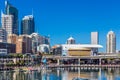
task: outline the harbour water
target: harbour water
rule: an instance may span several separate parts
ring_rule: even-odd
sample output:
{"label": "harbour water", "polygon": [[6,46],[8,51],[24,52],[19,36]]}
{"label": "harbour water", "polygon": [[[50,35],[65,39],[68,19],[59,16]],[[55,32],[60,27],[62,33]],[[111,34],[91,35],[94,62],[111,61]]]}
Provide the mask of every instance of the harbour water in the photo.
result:
{"label": "harbour water", "polygon": [[58,68],[54,69],[45,69],[38,71],[0,71],[0,80],[72,80],[72,79],[77,77],[80,78],[85,78],[89,80],[120,80],[120,70],[119,68],[113,69],[93,69],[95,70],[83,69],[85,70],[78,68],[63,68],[59,69]]}

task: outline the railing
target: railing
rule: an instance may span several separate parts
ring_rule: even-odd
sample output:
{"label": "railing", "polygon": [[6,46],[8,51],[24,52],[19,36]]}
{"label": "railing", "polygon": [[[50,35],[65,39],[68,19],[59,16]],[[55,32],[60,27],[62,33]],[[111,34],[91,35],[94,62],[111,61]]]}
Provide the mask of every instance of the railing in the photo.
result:
{"label": "railing", "polygon": [[78,64],[74,65],[69,64],[67,65],[59,65],[53,64],[51,65],[51,64],[47,66],[51,68],[54,67],[90,67],[95,68],[93,67],[102,68],[114,68],[119,67],[120,69],[120,65],[109,65],[111,64],[105,65],[86,65],[88,64],[80,65],[76,65]]}

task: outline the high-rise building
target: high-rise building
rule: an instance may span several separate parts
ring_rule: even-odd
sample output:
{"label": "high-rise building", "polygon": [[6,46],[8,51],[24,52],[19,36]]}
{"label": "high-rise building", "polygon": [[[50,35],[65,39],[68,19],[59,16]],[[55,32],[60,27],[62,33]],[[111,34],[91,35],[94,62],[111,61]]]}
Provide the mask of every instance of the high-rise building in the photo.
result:
{"label": "high-rise building", "polygon": [[109,31],[107,35],[107,53],[115,53],[116,51],[116,36],[114,32],[113,31]]}
{"label": "high-rise building", "polygon": [[8,15],[1,13],[1,20],[2,28],[6,30],[7,34],[12,34],[14,32],[13,27],[14,26],[13,23],[13,15]]}
{"label": "high-rise building", "polygon": [[7,34],[5,29],[0,28],[0,42],[6,43],[7,41]]}
{"label": "high-rise building", "polygon": [[13,6],[7,1],[5,1],[5,14],[8,15],[12,15],[13,17],[13,21],[12,26],[13,24],[12,30],[12,34],[17,34],[18,36],[19,32],[18,28],[19,30],[18,25],[18,12],[17,8],[16,8]]}
{"label": "high-rise building", "polygon": [[98,32],[91,32],[91,44],[98,44],[99,39],[98,36]]}
{"label": "high-rise building", "polygon": [[[99,43],[98,32],[91,32],[91,44],[94,45],[98,45]],[[98,48],[92,48],[92,53],[90,54],[94,55],[97,55],[98,52]]]}
{"label": "high-rise building", "polygon": [[27,15],[29,16],[25,16],[22,20],[21,25],[21,34],[26,34],[30,35],[30,34],[34,33],[35,27],[34,19],[33,15]]}
{"label": "high-rise building", "polygon": [[75,39],[72,37],[71,37],[67,40],[67,44],[75,44]]}

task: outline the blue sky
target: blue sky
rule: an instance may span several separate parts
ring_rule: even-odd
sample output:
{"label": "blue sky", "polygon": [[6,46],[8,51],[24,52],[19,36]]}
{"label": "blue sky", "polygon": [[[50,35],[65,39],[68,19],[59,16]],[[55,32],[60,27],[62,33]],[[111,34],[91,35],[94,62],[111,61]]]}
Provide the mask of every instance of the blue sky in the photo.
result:
{"label": "blue sky", "polygon": [[[118,0],[8,0],[12,5],[16,6],[19,11],[19,22],[21,22],[22,17],[26,15],[32,14],[32,8],[34,11],[36,30],[38,32],[42,35],[50,35],[52,45],[57,44],[61,44],[66,42],[67,38],[71,35],[75,38],[77,43],[84,44],[89,44],[90,42],[90,33],[93,31],[98,31],[99,33],[99,43],[105,48],[101,49],[101,51],[105,51],[106,49],[106,34],[107,34],[109,30],[113,30],[116,34],[117,38],[117,49],[120,50],[120,8],[120,1]],[[0,0],[0,9],[4,9],[4,0]]]}

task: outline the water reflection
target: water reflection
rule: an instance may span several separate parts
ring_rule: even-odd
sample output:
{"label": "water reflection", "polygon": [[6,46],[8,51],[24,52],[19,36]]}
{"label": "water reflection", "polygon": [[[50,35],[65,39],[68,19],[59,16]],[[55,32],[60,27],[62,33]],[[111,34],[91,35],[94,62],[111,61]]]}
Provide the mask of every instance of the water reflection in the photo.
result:
{"label": "water reflection", "polygon": [[90,69],[86,70],[85,68],[85,70],[78,68],[67,68],[63,69],[53,69],[45,70],[45,69],[41,71],[24,71],[20,72],[16,71],[0,71],[0,80],[71,80],[75,77],[88,78],[86,79],[93,80],[120,80],[120,70],[119,68],[115,69],[102,69],[88,70]]}

